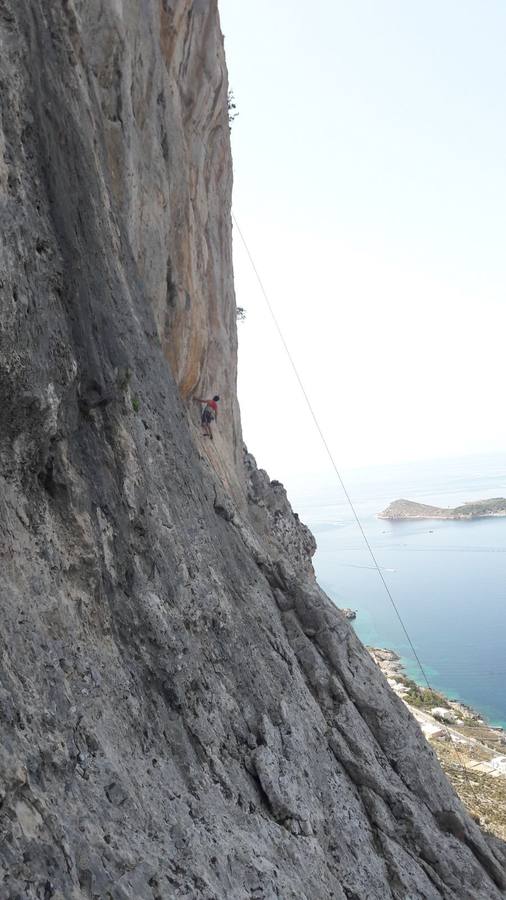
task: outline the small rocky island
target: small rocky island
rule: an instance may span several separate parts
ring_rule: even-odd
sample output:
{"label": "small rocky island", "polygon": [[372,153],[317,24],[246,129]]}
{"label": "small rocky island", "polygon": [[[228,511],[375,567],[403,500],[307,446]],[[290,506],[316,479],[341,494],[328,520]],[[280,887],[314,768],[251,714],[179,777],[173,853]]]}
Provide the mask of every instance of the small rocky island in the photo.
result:
{"label": "small rocky island", "polygon": [[347,620],[352,620],[356,619],[357,615],[356,611],[349,608],[341,608],[340,611],[344,616]]}
{"label": "small rocky island", "polygon": [[454,520],[465,519],[471,519],[483,517],[493,517],[506,516],[506,498],[493,498],[466,503],[454,508],[443,508],[403,499],[392,502],[385,510],[378,514],[378,518],[395,520],[406,519],[450,519]]}

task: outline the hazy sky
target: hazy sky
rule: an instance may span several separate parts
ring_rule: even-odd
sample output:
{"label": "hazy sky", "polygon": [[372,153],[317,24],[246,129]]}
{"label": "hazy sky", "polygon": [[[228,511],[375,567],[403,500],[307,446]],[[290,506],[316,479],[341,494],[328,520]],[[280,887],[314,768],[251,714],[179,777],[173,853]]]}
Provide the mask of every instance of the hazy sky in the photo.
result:
{"label": "hazy sky", "polygon": [[[232,129],[235,176],[234,209],[338,464],[348,466],[505,449],[504,368],[506,337],[506,118],[503,111],[506,80],[506,6],[502,0],[312,0],[219,0],[230,78],[239,112]],[[240,325],[240,396],[245,437],[259,463],[280,479],[321,469],[325,456],[237,235],[234,250],[237,303],[247,309],[247,321]]]}

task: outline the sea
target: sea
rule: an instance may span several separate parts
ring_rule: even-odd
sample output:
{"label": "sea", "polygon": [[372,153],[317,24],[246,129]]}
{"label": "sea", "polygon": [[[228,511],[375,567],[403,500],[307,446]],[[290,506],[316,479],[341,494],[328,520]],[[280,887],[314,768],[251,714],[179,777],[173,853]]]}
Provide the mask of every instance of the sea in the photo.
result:
{"label": "sea", "polygon": [[[376,517],[391,501],[402,498],[438,506],[456,506],[468,501],[506,496],[506,453],[491,455],[398,464],[345,472],[342,476],[412,643],[432,687],[480,712],[490,724],[506,728],[506,518],[486,518],[471,520],[383,520]],[[337,606],[356,610],[355,631],[365,644],[392,649],[401,656],[407,675],[423,686],[426,682],[394,609],[376,571],[349,506],[336,478],[330,477],[296,492],[295,507],[318,540],[314,564],[319,583]]]}

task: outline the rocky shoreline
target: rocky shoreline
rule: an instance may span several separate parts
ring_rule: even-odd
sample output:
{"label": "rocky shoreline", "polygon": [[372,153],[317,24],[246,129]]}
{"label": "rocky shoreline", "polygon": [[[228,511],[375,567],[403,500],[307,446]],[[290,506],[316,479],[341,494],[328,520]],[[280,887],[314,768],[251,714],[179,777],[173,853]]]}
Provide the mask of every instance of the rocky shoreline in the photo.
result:
{"label": "rocky shoreline", "polygon": [[367,647],[369,652],[387,679],[394,691],[403,699],[414,689],[419,692],[427,692],[431,694],[423,704],[429,706],[432,699],[439,701],[439,706],[435,702],[430,709],[431,713],[436,720],[443,720],[446,724],[461,725],[473,725],[487,729],[503,737],[506,751],[506,731],[499,726],[489,724],[480,713],[467,704],[457,700],[453,700],[441,692],[421,686],[407,676],[400,656],[393,650],[388,650],[382,647]]}
{"label": "rocky shoreline", "polygon": [[368,651],[387,679],[390,686],[409,708],[425,736],[435,751],[442,767],[464,802],[485,828],[502,838],[506,838],[506,732],[503,728],[491,725],[473,708],[459,701],[453,700],[441,692],[421,686],[407,676],[401,658],[392,650],[368,646]]}

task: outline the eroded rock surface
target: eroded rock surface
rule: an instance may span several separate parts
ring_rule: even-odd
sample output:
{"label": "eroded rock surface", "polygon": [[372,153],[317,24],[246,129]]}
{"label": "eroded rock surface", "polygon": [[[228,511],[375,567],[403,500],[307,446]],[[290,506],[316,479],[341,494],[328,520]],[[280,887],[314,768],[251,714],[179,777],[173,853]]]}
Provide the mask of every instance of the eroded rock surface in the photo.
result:
{"label": "eroded rock surface", "polygon": [[[487,900],[504,896],[504,845],[488,840],[463,809],[409,713],[390,689],[350,627],[314,582],[310,563],[313,541],[291,512],[285,494],[244,457],[235,394],[236,339],[230,251],[230,159],[226,113],[226,74],[215,2],[104,0],[3,0],[0,4],[0,190],[1,194],[0,325],[0,591],[2,610],[0,681],[0,896],[3,900],[213,898],[445,898]],[[194,387],[205,394],[217,377],[229,392],[216,446],[203,448],[185,400]]]}

